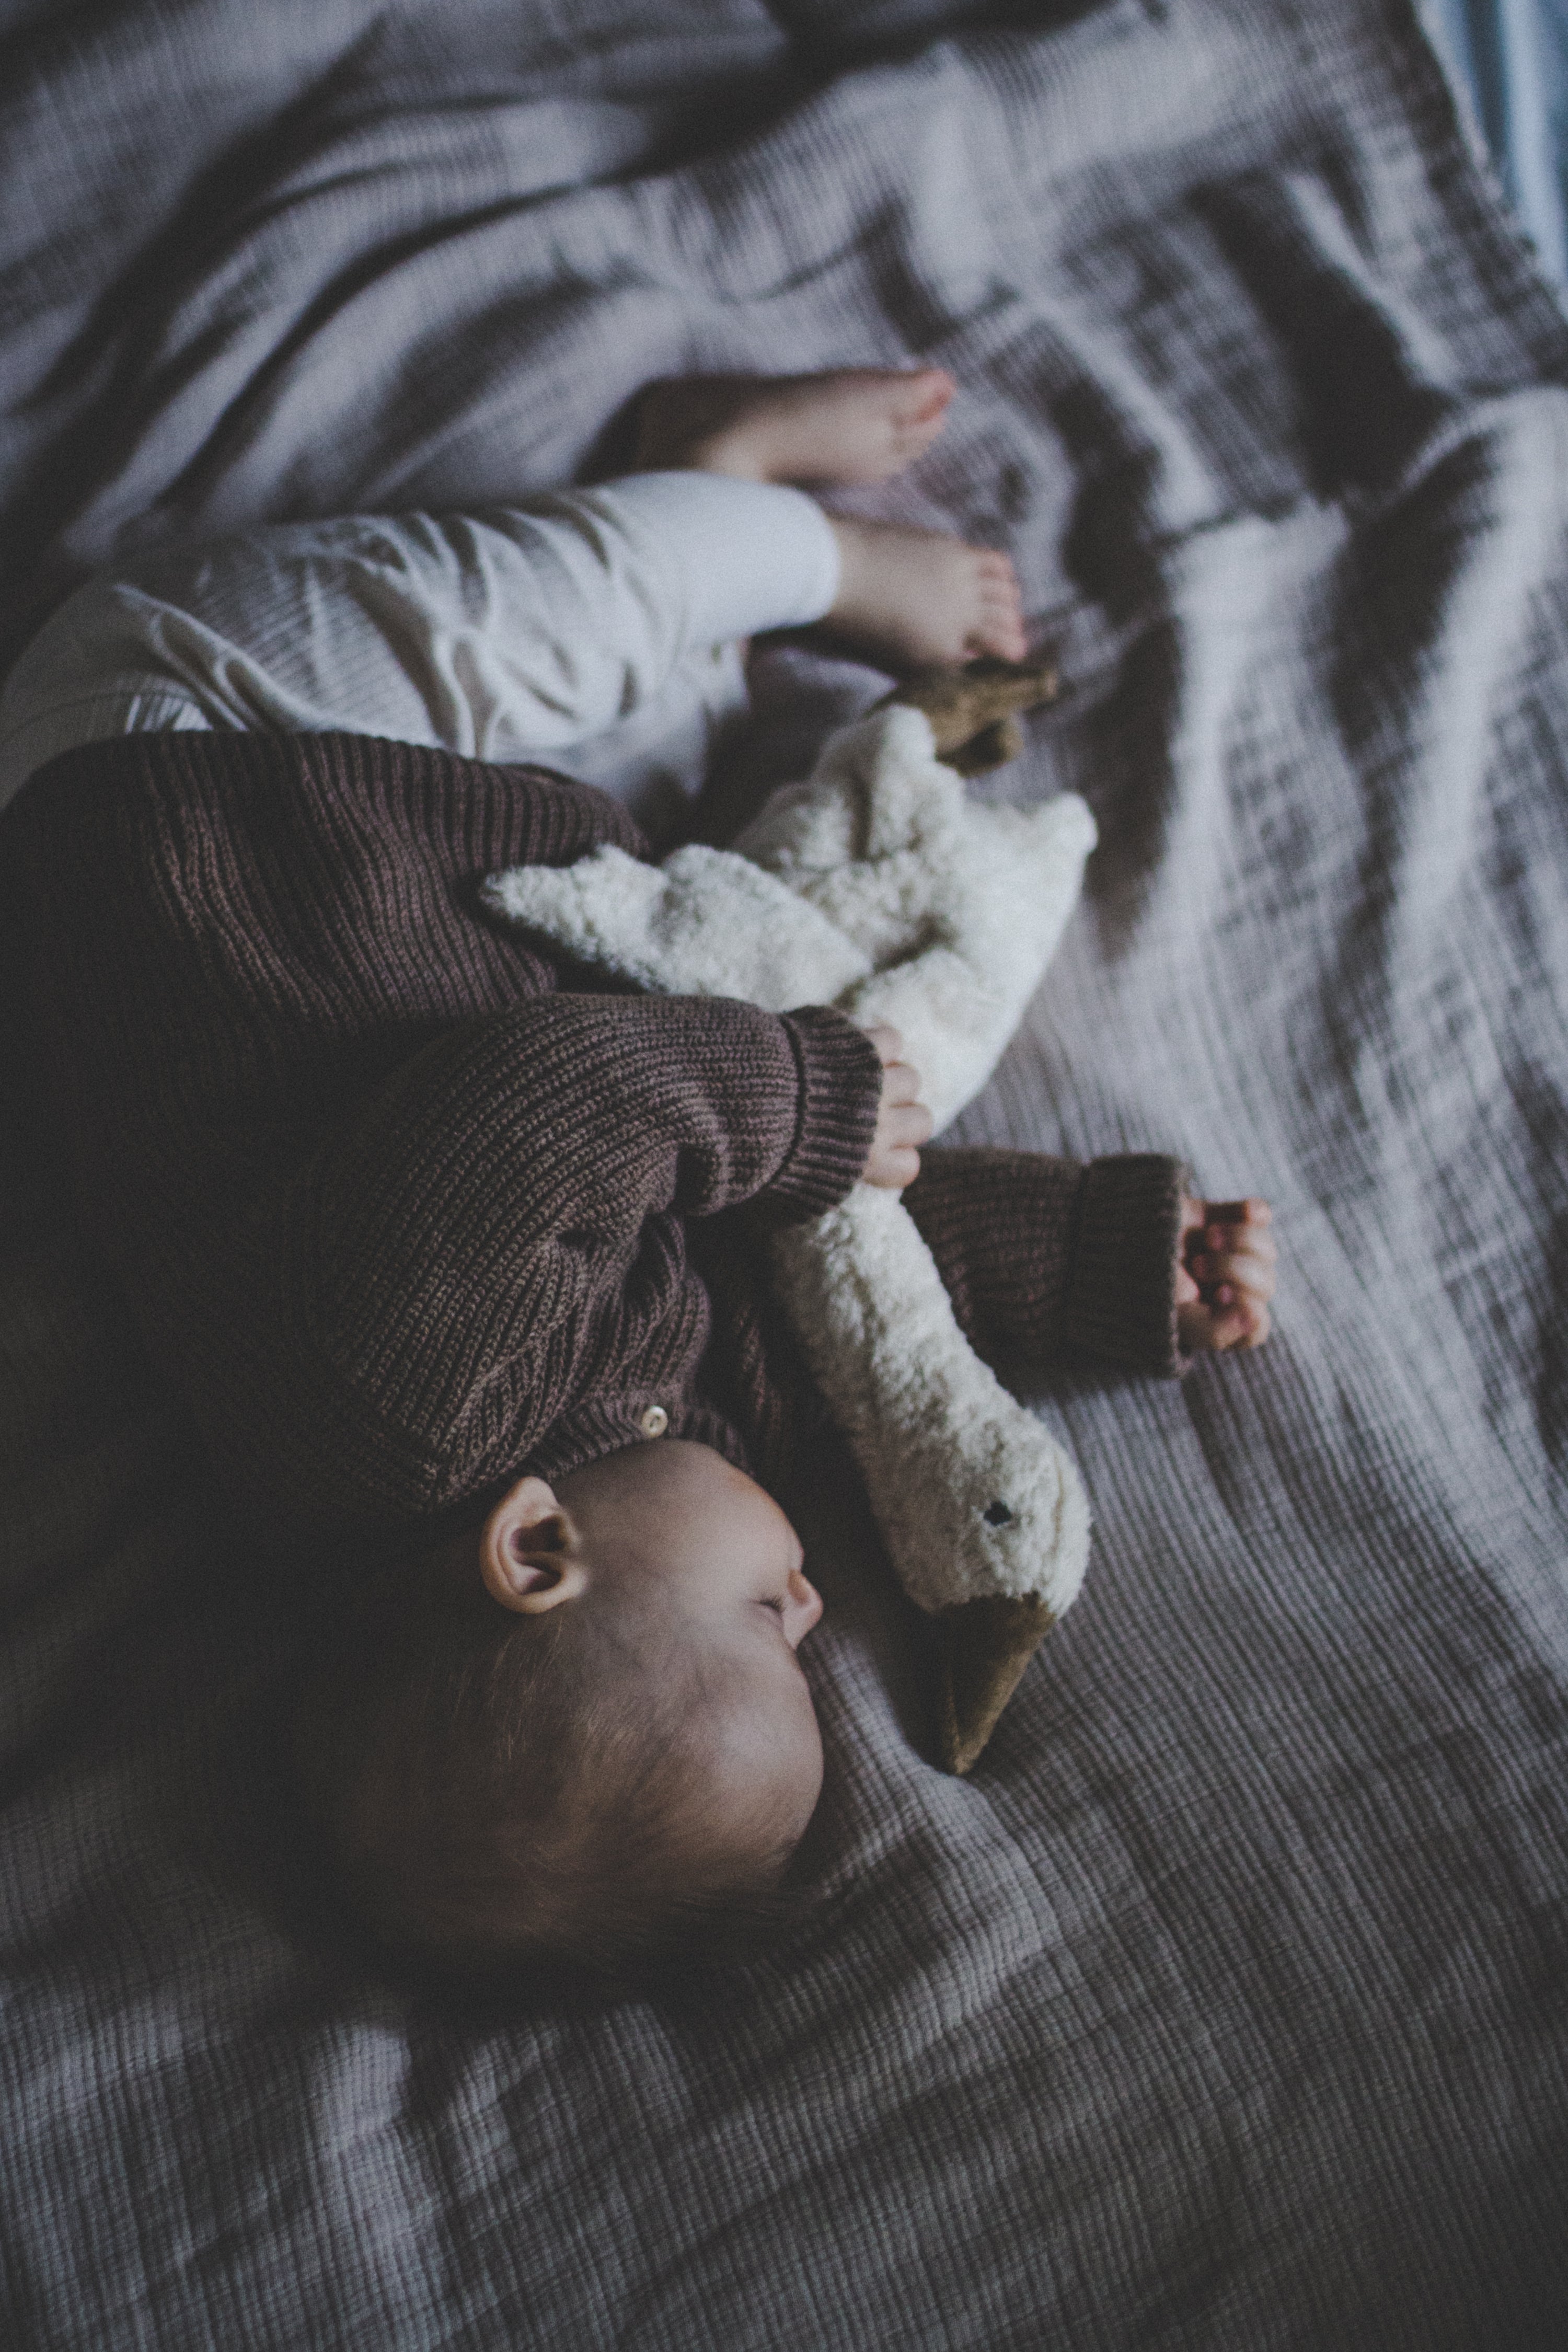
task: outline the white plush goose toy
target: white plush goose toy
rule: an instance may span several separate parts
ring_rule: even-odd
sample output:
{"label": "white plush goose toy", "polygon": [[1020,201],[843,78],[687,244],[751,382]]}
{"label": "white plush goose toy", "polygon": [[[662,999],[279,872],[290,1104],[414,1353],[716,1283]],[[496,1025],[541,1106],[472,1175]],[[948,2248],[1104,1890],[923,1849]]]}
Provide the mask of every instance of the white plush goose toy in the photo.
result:
{"label": "white plush goose toy", "polygon": [[[779,789],[729,851],[688,845],[654,866],[605,845],[566,870],[523,866],[491,877],[485,892],[495,912],[651,991],[739,997],[777,1011],[820,1002],[900,1030],[939,1132],[984,1084],[1016,1030],[1072,911],[1096,828],[1082,800],[1065,794],[1028,813],[971,803],[955,768],[942,763],[928,711],[895,701],[832,738],[807,782]],[[1061,1447],[976,1357],[958,1325],[931,1255],[897,1193],[859,1183],[835,1210],[772,1240],[778,1291],[812,1371],[852,1446],[892,1563],[911,1600],[941,1621],[938,1747],[947,1769],[964,1771],[979,1753],[1037,1641],[1076,1596],[1087,1564],[1090,1516],[1079,1475]]]}

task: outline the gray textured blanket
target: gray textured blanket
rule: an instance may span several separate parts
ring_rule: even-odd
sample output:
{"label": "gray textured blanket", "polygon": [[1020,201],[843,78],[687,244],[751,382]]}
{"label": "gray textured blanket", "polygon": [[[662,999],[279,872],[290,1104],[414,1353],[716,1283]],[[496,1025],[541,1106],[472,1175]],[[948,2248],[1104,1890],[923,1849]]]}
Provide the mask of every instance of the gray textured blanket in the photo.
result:
{"label": "gray textured blanket", "polygon": [[947,438],[891,507],[1007,543],[1070,688],[1005,789],[1083,791],[1101,823],[1087,897],[1029,1025],[964,1131],[1077,1150],[1174,1145],[1211,1192],[1268,1191],[1287,1247],[1275,1341],[1176,1388],[1063,1381],[1038,1402],[1084,1466],[1100,1523],[1089,1585],[967,1784],[922,1762],[916,1628],[853,1525],[813,1528],[833,1610],[811,1653],[830,1754],[820,1912],[722,2001],[469,2015],[378,1983],[311,1923],[248,1745],[296,1615],[211,1507],[72,1228],[18,1072],[1,1135],[0,2339],[15,2348],[413,2347],[1195,2352],[1542,2352],[1568,2340],[1568,1560],[1564,1115],[1568,334],[1471,163],[1405,0],[1123,0],[987,11],[955,1],[125,0],[102,7],[10,0],[0,14],[0,478],[6,645],[80,569],[171,531],[352,508],[492,499],[571,474],[641,380],[689,367],[940,359],[964,385]]}

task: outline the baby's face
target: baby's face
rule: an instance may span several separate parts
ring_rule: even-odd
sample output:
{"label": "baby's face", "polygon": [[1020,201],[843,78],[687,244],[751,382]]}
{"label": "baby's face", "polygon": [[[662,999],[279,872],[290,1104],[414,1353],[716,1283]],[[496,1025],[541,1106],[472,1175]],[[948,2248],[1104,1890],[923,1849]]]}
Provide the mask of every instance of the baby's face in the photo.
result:
{"label": "baby's face", "polygon": [[713,1830],[742,1842],[796,1843],[820,1796],[824,1760],[815,1708],[795,1653],[822,1613],[821,1598],[803,1573],[801,1542],[788,1518],[761,1486],[703,1444],[661,1440],[607,1457],[559,1482],[558,1496],[575,1522],[594,1597],[617,1601],[647,1628],[657,1655],[674,1643],[700,1653],[708,1717],[701,1732],[712,1753]]}

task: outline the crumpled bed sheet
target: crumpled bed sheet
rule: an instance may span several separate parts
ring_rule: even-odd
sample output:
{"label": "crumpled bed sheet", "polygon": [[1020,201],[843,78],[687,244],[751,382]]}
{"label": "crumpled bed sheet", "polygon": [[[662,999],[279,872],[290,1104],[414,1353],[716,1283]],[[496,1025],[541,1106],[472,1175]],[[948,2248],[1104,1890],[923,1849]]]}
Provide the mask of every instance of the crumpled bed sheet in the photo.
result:
{"label": "crumpled bed sheet", "polygon": [[[963,385],[943,442],[873,507],[1008,544],[1068,688],[996,792],[1081,791],[1100,825],[1083,902],[1023,1034],[962,1132],[1053,1150],[1179,1149],[1207,1192],[1267,1192],[1285,1245],[1275,1340],[1175,1386],[1064,1377],[1034,1401],[1085,1472],[1098,1518],[1088,1584],[966,1783],[925,1761],[919,1630],[848,1502],[807,1525],[831,1611],[810,1652],[829,1757],[816,1914],[723,1994],[506,2015],[384,1983],[315,1918],[261,1763],[270,1683],[305,1620],[214,1506],[68,1214],[25,1067],[8,1068],[0,1139],[0,2337],[19,2351],[462,2347],[1193,2352],[1547,2352],[1568,2313],[1568,1528],[1564,1502],[1568,328],[1476,170],[1405,0],[1016,6],[611,0],[286,0],[53,7],[14,0],[0,35],[3,614],[7,655],[66,585],[125,546],[268,517],[496,499],[572,475],[642,380],[688,369],[937,360]],[[880,682],[784,653],[771,662],[758,777]]]}

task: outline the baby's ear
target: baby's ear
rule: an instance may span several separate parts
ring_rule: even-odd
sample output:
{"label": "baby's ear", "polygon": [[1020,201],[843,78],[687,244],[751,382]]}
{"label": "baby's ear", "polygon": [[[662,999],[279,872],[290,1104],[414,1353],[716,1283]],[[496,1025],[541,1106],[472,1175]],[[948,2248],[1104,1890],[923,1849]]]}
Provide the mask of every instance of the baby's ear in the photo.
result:
{"label": "baby's ear", "polygon": [[575,1526],[545,1481],[530,1475],[516,1482],[491,1509],[479,1536],[479,1570],[486,1591],[500,1605],[519,1613],[538,1614],[578,1598],[587,1588],[586,1571],[577,1555]]}

